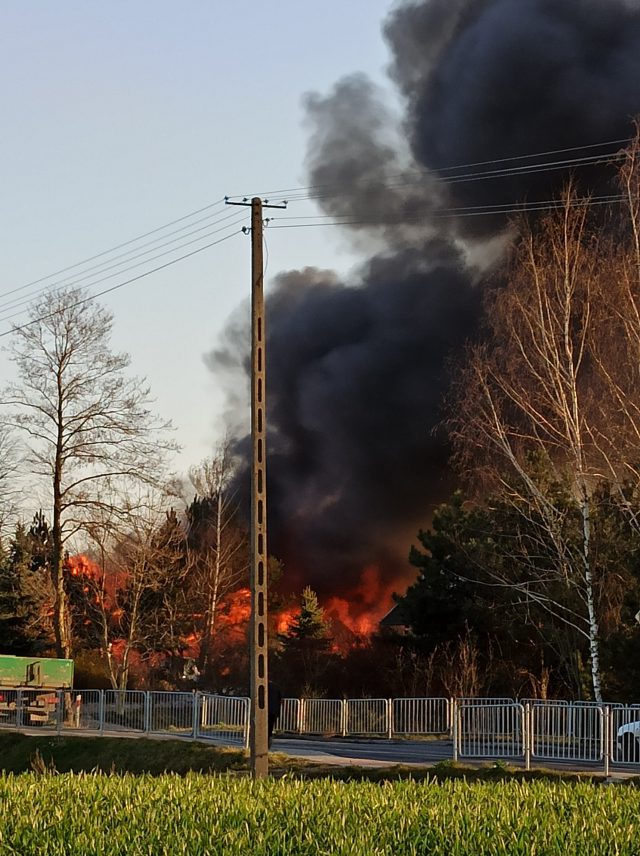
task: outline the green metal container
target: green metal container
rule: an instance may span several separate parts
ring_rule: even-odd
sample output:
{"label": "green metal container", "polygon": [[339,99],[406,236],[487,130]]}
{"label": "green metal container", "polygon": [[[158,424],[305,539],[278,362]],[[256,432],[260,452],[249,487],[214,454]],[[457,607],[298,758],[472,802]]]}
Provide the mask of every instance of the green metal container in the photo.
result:
{"label": "green metal container", "polygon": [[0,687],[15,688],[23,688],[66,689],[72,687],[74,666],[73,661],[69,659],[37,658],[23,657],[8,655],[0,655]]}

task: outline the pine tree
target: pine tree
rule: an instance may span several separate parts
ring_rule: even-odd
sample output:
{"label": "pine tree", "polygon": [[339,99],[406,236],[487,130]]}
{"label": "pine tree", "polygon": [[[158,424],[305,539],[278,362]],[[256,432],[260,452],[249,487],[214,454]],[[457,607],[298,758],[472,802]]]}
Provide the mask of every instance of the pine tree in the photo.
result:
{"label": "pine tree", "polygon": [[7,550],[0,547],[0,636],[3,653],[29,656],[40,653],[51,644],[50,622],[47,616],[47,605],[50,600],[45,560],[46,552],[46,538],[42,536],[46,529],[46,522],[41,513],[35,516],[33,524],[28,531],[23,523],[19,522]]}
{"label": "pine tree", "polygon": [[317,594],[308,586],[302,591],[300,612],[294,620],[289,629],[288,638],[292,640],[317,640],[327,641],[331,626],[330,621],[325,617],[324,610],[319,604]]}

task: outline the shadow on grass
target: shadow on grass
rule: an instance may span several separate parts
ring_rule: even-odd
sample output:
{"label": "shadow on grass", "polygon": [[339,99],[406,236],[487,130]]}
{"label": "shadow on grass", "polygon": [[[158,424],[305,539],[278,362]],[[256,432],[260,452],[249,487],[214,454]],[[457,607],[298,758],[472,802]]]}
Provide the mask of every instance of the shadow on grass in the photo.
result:
{"label": "shadow on grass", "polygon": [[[166,773],[186,774],[192,772],[238,776],[248,776],[250,772],[248,754],[242,750],[227,749],[189,741],[96,737],[32,736],[15,733],[0,734],[0,771],[17,774],[27,772],[46,775],[69,772],[97,772],[107,774],[143,774],[160,775]],[[335,766],[315,763],[273,752],[269,761],[270,775],[275,778],[328,778],[338,781],[356,781],[389,782],[405,780],[441,782],[450,779],[464,779],[468,781],[585,781],[600,785],[606,781],[602,775],[538,769],[527,771],[498,762],[476,766],[464,765],[447,760],[421,768],[398,765],[386,767]],[[640,776],[627,779],[624,784],[640,787]]]}

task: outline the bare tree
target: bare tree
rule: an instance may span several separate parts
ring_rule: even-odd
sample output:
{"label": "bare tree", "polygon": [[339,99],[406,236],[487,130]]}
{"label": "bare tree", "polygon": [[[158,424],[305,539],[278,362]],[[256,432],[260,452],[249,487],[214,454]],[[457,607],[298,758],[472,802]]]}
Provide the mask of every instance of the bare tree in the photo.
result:
{"label": "bare tree", "polygon": [[160,495],[148,495],[127,518],[127,524],[123,523],[122,515],[113,516],[90,528],[89,533],[94,553],[99,559],[101,575],[85,581],[86,597],[85,609],[93,626],[93,633],[106,662],[108,676],[114,690],[123,691],[127,689],[130,674],[132,653],[136,652],[143,655],[156,648],[171,628],[157,629],[163,623],[158,615],[167,613],[167,590],[181,584],[173,573],[177,562],[183,554],[180,544],[161,536],[166,520],[164,501]]}
{"label": "bare tree", "polygon": [[4,398],[13,411],[12,422],[25,436],[32,473],[48,480],[52,507],[50,574],[55,598],[53,619],[58,657],[71,655],[72,641],[63,568],[65,541],[87,524],[104,504],[103,495],[132,484],[156,484],[162,479],[165,453],[174,446],[162,436],[168,426],[155,419],[149,409],[149,389],[143,382],[125,375],[130,363],[128,355],[111,353],[109,342],[113,319],[111,314],[100,306],[82,289],[72,288],[47,293],[31,306],[27,324],[14,328],[11,357],[18,370],[19,381],[8,389]]}
{"label": "bare tree", "polygon": [[230,489],[230,482],[234,471],[230,440],[224,439],[213,456],[190,471],[190,479],[197,495],[187,511],[188,525],[189,560],[195,601],[201,604],[200,646],[198,666],[201,673],[206,675],[210,668],[217,611],[222,599],[242,583],[246,583],[248,571],[248,543],[246,527],[239,524],[237,503]]}
{"label": "bare tree", "polygon": [[18,469],[18,463],[10,430],[4,424],[0,429],[0,535],[2,535],[9,519],[15,515],[17,491],[16,477]]}
{"label": "bare tree", "polygon": [[513,258],[507,286],[495,290],[488,304],[487,316],[491,334],[487,344],[472,348],[458,387],[456,418],[451,422],[459,461],[480,472],[523,519],[526,540],[518,555],[527,562],[527,573],[494,582],[515,587],[522,600],[532,599],[557,619],[570,625],[588,641],[594,697],[601,701],[599,634],[592,549],[593,525],[592,495],[604,473],[599,444],[601,407],[594,404],[602,392],[599,375],[594,369],[589,349],[593,334],[593,300],[602,276],[602,257],[598,230],[589,226],[588,205],[579,203],[570,189],[559,212],[548,216],[534,234],[525,224]]}
{"label": "bare tree", "polygon": [[604,462],[604,470],[612,484],[617,487],[619,499],[626,510],[629,522],[636,533],[640,533],[638,490],[640,483],[640,123],[636,120],[636,136],[627,149],[622,152],[623,160],[619,175],[619,183],[625,202],[621,207],[616,229],[603,255],[606,261],[599,282],[598,302],[594,302],[593,336],[591,342],[591,356],[600,378],[603,393],[596,398],[600,409],[600,426],[594,438]]}

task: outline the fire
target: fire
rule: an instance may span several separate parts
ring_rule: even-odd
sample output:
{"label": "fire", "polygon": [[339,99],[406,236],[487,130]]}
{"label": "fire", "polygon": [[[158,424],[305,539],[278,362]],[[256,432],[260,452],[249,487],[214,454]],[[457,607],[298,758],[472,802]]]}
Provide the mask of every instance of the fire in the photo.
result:
{"label": "fire", "polygon": [[[325,598],[321,603],[327,618],[333,620],[335,625],[343,628],[342,635],[352,634],[358,638],[348,643],[343,639],[340,643],[339,648],[350,647],[362,643],[363,637],[367,637],[376,632],[380,620],[389,609],[392,603],[392,594],[397,585],[393,582],[384,581],[379,567],[371,564],[363,569],[358,584],[347,592]],[[251,616],[251,596],[250,589],[245,587],[227,595],[221,604],[217,618],[218,628],[244,633]],[[276,634],[287,635],[299,614],[299,603],[290,604],[274,613],[273,624]]]}
{"label": "fire", "polygon": [[78,554],[76,555],[67,557],[64,562],[64,567],[70,572],[72,576],[82,576],[96,580],[100,580],[102,576],[102,568],[84,554]]}
{"label": "fire", "polygon": [[351,631],[358,636],[368,636],[376,631],[380,620],[388,610],[392,601],[392,595],[396,584],[384,582],[381,578],[380,570],[376,565],[366,566],[362,573],[357,587],[349,592],[344,596],[332,596],[323,605],[328,617],[336,619]]}
{"label": "fire", "polygon": [[280,611],[276,616],[275,621],[277,633],[284,635],[288,633],[298,614],[299,610],[296,608],[290,608]]}
{"label": "fire", "polygon": [[220,611],[218,615],[218,622],[223,625],[231,627],[242,626],[247,624],[251,615],[251,593],[249,588],[242,588],[227,595],[221,605]]}
{"label": "fire", "polygon": [[183,656],[186,657],[196,658],[200,651],[201,640],[199,635],[193,632],[186,636],[182,637],[181,641],[183,650]]}

